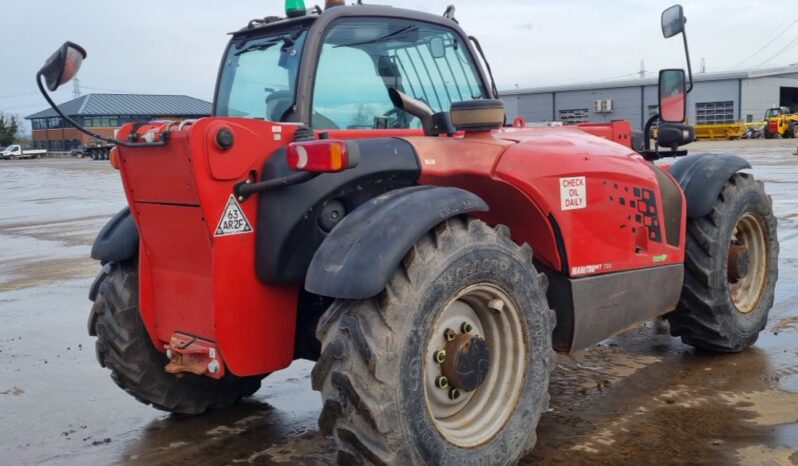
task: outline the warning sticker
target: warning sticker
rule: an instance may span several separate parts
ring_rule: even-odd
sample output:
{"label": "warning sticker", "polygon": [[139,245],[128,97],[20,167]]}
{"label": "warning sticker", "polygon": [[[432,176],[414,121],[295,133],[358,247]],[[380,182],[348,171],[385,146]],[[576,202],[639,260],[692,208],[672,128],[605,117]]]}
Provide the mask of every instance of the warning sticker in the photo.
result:
{"label": "warning sticker", "polygon": [[215,237],[234,235],[254,232],[243,211],[233,195],[231,195],[224,210],[214,235]]}
{"label": "warning sticker", "polygon": [[568,210],[587,208],[586,187],[586,177],[570,177],[568,178],[560,178],[561,208],[563,211]]}

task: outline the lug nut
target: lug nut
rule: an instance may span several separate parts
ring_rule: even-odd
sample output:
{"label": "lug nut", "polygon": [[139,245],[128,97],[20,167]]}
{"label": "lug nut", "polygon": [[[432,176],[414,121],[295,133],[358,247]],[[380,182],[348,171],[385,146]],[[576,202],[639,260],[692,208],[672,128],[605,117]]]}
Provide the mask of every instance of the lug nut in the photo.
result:
{"label": "lug nut", "polygon": [[446,358],[446,351],[444,350],[439,350],[434,353],[434,361],[439,364],[443,364]]}
{"label": "lug nut", "polygon": [[461,331],[464,333],[469,333],[473,330],[473,326],[468,322],[463,322],[461,326]]}
{"label": "lug nut", "polygon": [[455,331],[451,329],[448,328],[444,330],[444,336],[446,340],[447,341],[451,341],[455,339],[456,335]]}
{"label": "lug nut", "polygon": [[214,374],[220,371],[220,365],[218,361],[214,359],[210,361],[207,368],[209,373]]}
{"label": "lug nut", "polygon": [[435,386],[441,389],[445,389],[449,387],[449,383],[447,377],[443,376],[438,376],[435,380]]}
{"label": "lug nut", "polygon": [[457,400],[460,396],[460,392],[458,389],[454,388],[452,388],[449,392],[449,399],[452,400]]}

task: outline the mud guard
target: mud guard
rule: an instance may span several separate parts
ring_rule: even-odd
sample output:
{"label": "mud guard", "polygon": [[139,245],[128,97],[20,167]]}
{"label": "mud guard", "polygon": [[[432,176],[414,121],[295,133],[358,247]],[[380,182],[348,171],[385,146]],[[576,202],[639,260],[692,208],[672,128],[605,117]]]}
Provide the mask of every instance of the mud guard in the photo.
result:
{"label": "mud guard", "polygon": [[446,219],[470,212],[484,212],[489,210],[488,205],[478,196],[470,192],[456,188],[428,186],[416,186],[395,190],[375,198],[358,207],[335,227],[315,253],[306,276],[305,289],[318,295],[344,299],[367,299],[381,292],[403,258],[413,245],[427,232]]}
{"label": "mud guard", "polygon": [[94,242],[91,252],[91,257],[104,263],[111,262],[117,262],[133,258],[137,255],[139,244],[139,234],[129,208],[130,207],[126,207],[119,212],[102,228]]}
{"label": "mud guard", "polygon": [[679,183],[685,194],[687,205],[687,217],[701,217],[710,213],[724,184],[738,171],[751,168],[749,162],[739,156],[728,154],[693,154],[680,159],[670,167],[669,172]]}

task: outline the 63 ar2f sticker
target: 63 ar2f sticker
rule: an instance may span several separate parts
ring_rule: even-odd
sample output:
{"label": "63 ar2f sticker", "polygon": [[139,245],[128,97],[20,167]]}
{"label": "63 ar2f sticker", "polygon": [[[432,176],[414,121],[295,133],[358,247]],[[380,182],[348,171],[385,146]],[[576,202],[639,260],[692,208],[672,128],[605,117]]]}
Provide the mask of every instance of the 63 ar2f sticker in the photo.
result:
{"label": "63 ar2f sticker", "polygon": [[254,232],[243,211],[234,196],[232,194],[227,203],[214,234],[215,237],[228,236]]}

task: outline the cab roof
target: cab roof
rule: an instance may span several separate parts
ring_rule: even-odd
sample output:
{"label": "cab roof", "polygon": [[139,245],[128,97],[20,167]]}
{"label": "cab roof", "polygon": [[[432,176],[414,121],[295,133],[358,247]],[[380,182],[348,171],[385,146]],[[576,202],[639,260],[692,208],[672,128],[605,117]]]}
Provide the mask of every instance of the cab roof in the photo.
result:
{"label": "cab roof", "polygon": [[307,15],[295,18],[284,18],[275,16],[252,20],[243,28],[231,34],[235,36],[257,35],[271,29],[282,29],[296,25],[309,25],[319,21],[327,23],[342,17],[361,17],[365,16],[415,20],[455,28],[465,35],[455,20],[429,13],[389,6],[356,4],[354,5],[340,6],[329,8],[323,11],[318,7],[311,9]]}

